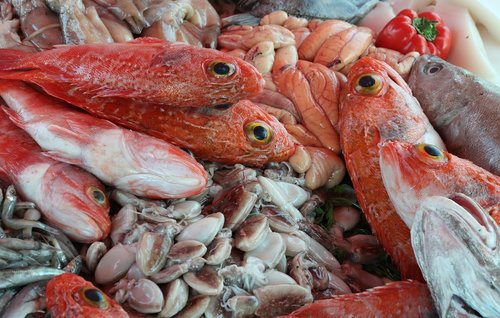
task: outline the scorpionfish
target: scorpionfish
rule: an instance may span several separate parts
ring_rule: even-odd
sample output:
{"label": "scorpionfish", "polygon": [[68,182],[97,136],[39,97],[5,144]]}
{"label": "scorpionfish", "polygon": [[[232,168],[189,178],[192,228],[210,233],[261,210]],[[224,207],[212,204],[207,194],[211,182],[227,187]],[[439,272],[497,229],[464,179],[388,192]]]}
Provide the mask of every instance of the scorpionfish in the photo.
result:
{"label": "scorpionfish", "polygon": [[48,283],[46,289],[46,298],[47,310],[52,318],[67,317],[81,317],[116,318],[129,317],[123,308],[91,283],[76,274],[70,273],[65,273],[51,279]]}

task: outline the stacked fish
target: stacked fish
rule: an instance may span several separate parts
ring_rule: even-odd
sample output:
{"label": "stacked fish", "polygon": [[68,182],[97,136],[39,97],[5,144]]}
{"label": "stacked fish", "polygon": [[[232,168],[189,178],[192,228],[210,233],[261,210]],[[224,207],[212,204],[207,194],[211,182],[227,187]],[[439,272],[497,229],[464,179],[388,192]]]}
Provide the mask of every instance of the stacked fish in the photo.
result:
{"label": "stacked fish", "polygon": [[[314,2],[213,1],[224,17],[238,9],[245,13],[220,20],[217,11],[205,0],[109,1],[102,0],[40,1],[0,1],[0,45],[7,49],[0,50],[0,95],[5,103],[0,114],[0,178],[14,185],[22,198],[34,203],[17,203],[14,187],[8,187],[3,206],[2,276],[12,276],[1,286],[3,314],[11,318],[46,309],[51,315],[125,317],[138,312],[162,317],[323,316],[500,316],[499,265],[500,184],[499,173],[498,90],[492,85],[438,58],[376,47],[374,30],[354,25],[379,1],[332,1],[337,6],[333,16],[323,16],[325,1]],[[348,171],[359,205],[376,236],[348,233],[359,222],[359,213],[351,205],[328,211],[335,224],[329,232],[312,221],[337,194]],[[360,264],[374,263],[383,256],[382,247],[390,256],[406,281],[392,282],[364,271]],[[66,236],[82,245],[83,269],[75,248]],[[103,288],[103,292],[73,273],[81,272]],[[481,135],[477,129],[492,121]],[[457,266],[466,258],[470,267]],[[454,90],[444,85],[452,78]],[[23,36],[18,35],[18,14]],[[16,208],[22,220],[12,217]]]}

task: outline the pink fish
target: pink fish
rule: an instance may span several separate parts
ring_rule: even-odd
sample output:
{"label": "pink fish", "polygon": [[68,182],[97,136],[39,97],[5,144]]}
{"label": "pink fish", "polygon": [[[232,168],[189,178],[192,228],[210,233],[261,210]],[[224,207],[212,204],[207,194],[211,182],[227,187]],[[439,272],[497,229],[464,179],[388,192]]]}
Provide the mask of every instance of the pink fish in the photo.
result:
{"label": "pink fish", "polygon": [[58,228],[75,241],[88,243],[104,239],[108,235],[111,225],[109,214],[109,203],[105,194],[103,185],[93,176],[80,168],[64,163],[56,161],[43,155],[40,148],[36,144],[26,133],[12,123],[4,113],[0,111],[0,177],[13,184],[22,196],[25,199],[35,203],[48,223]]}
{"label": "pink fish", "polygon": [[179,148],[159,139],[137,132],[120,127],[106,120],[96,118],[80,111],[61,101],[37,91],[21,82],[13,81],[1,81],[0,86],[0,95],[11,108],[3,108],[15,124],[24,130],[46,151],[44,154],[56,160],[76,165],[90,172],[106,183],[136,195],[154,198],[180,198],[198,194],[205,188],[207,181],[207,174],[203,167],[193,158]]}

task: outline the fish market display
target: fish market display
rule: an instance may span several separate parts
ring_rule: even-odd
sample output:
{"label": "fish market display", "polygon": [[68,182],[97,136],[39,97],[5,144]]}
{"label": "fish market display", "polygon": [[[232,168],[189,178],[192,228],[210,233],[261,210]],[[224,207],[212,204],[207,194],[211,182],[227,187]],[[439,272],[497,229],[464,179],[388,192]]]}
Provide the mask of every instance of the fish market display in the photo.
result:
{"label": "fish market display", "polygon": [[104,191],[103,184],[92,175],[80,168],[54,160],[43,155],[38,145],[22,130],[14,125],[5,113],[1,112],[0,117],[0,130],[2,137],[0,141],[0,179],[13,183],[24,198],[35,203],[44,217],[49,223],[62,231],[74,240],[81,242],[91,242],[106,238],[110,230],[111,224],[109,216],[109,203]]}
{"label": "fish market display", "polygon": [[108,184],[137,195],[156,198],[176,198],[199,194],[205,188],[207,181],[207,173],[195,160],[182,150],[158,139],[116,126],[110,122],[85,114],[58,100],[40,93],[20,82],[5,82],[0,82],[0,95],[11,109],[4,108],[13,122],[28,133],[45,150],[44,154],[56,160],[80,166]]}
{"label": "fish market display", "polygon": [[0,50],[0,78],[22,80],[38,85],[51,95],[81,107],[91,108],[95,105],[109,105],[125,103],[144,104],[157,104],[167,106],[192,107],[211,106],[236,102],[240,99],[252,97],[262,90],[262,78],[254,67],[245,62],[218,51],[194,47],[179,43],[170,43],[157,39],[143,38],[125,43],[97,44],[70,46],[60,46],[54,49],[35,53],[30,53],[13,50]]}
{"label": "fish market display", "polygon": [[92,284],[76,274],[66,273],[53,278],[49,281],[46,288],[47,302],[47,311],[53,317],[58,317],[67,316],[70,312],[72,317],[108,317],[110,318],[129,317],[127,313],[113,300]]}
{"label": "fish market display", "polygon": [[[409,77],[408,83],[421,105],[426,115],[445,143],[448,150],[455,155],[470,160],[485,169],[500,176],[500,130],[498,126],[500,119],[500,92],[497,86],[463,69],[434,56],[424,55],[417,60]],[[452,84],[454,89],[449,89]]]}
{"label": "fish market display", "polygon": [[[496,35],[493,7],[482,0],[464,5],[464,0],[248,1],[220,0],[0,0],[0,198],[1,204],[0,247],[0,316],[105,317],[387,317],[498,316],[498,229],[493,220],[500,221],[499,177],[465,159],[495,165],[497,148],[495,93],[483,83],[462,87],[454,79],[472,81],[468,74],[442,76],[449,67],[419,56],[430,51],[456,63],[459,50],[478,52],[460,54],[481,58],[468,64],[482,64],[484,51],[471,22]],[[429,100],[436,111],[437,120],[419,106]],[[445,95],[468,104],[434,105],[446,101]],[[460,15],[466,19],[449,20]]]}
{"label": "fish market display", "polygon": [[410,142],[426,142],[442,145],[442,141],[430,124],[408,86],[400,76],[386,64],[369,57],[363,57],[349,70],[347,86],[343,92],[340,104],[339,125],[342,148],[345,157],[346,165],[352,180],[361,207],[382,245],[389,253],[401,270],[403,277],[418,279],[420,272],[413,255],[409,239],[409,231],[394,209],[384,187],[379,166],[379,150],[382,143],[387,140],[398,140]]}
{"label": "fish market display", "polygon": [[394,206],[406,224],[411,227],[413,218],[420,203],[427,197],[434,195],[449,196],[455,193],[461,193],[469,196],[480,204],[500,224],[500,177],[489,172],[475,165],[471,162],[444,151],[433,145],[423,143],[416,145],[394,141],[383,144],[380,149],[380,167],[385,187]]}
{"label": "fish market display", "polygon": [[461,194],[449,198],[438,196],[431,197],[424,199],[416,214],[411,232],[412,245],[418,261],[428,285],[439,313],[441,317],[496,317],[500,315],[500,288],[499,284],[500,252],[500,229],[497,223],[471,198]]}

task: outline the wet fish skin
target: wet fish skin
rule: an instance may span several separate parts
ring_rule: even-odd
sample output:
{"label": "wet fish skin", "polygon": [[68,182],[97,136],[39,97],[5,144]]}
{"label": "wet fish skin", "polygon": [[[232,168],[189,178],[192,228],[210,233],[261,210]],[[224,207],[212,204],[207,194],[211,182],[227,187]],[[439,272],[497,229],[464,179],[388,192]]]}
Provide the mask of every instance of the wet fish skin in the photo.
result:
{"label": "wet fish skin", "polygon": [[410,74],[408,83],[430,121],[442,138],[449,152],[462,158],[470,160],[479,166],[495,174],[500,175],[500,88],[460,67],[451,64],[435,56],[423,55],[415,63]]}
{"label": "wet fish skin", "polygon": [[346,21],[352,23],[356,23],[370,11],[380,0],[277,0],[237,0],[236,3],[238,9],[244,12],[247,11],[256,16],[261,17],[274,11],[278,10],[282,10],[291,15],[308,18],[331,19],[337,19]]}
{"label": "wet fish skin", "polygon": [[460,194],[454,196],[450,199],[442,196],[435,196],[425,199],[418,210],[411,231],[412,244],[419,265],[427,282],[436,306],[441,317],[459,317],[458,313],[468,313],[466,317],[477,317],[469,313],[471,308],[483,317],[500,317],[500,229],[493,219],[470,197]]}

